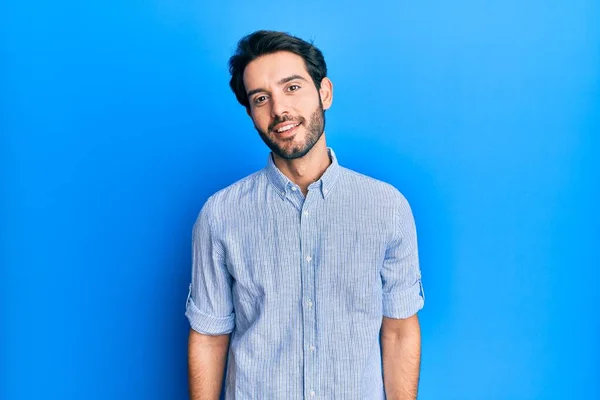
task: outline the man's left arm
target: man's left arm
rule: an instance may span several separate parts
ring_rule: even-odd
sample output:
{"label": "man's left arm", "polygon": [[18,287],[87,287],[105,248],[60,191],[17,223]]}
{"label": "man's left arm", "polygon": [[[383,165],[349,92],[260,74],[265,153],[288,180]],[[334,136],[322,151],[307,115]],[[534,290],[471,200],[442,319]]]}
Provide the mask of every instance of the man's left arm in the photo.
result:
{"label": "man's left arm", "polygon": [[417,314],[414,315],[405,319],[397,319],[384,317],[381,330],[381,341],[385,392],[388,400],[416,400],[419,379],[420,365],[421,341],[420,328]]}
{"label": "man's left arm", "polygon": [[401,194],[396,198],[395,221],[394,219],[395,234],[393,240],[388,244],[384,261],[381,270],[383,305],[383,318],[381,330],[381,344],[383,367],[383,376],[386,395],[388,400],[412,400],[416,399],[419,380],[421,343],[420,328],[417,313],[424,305],[424,296],[419,263],[416,228],[414,218],[408,201]]}

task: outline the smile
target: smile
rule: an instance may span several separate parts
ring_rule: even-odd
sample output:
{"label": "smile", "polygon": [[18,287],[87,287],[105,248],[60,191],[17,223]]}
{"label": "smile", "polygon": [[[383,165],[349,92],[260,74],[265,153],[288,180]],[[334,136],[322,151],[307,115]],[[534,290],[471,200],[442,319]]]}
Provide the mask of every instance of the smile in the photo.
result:
{"label": "smile", "polygon": [[292,123],[283,126],[279,128],[274,130],[274,131],[278,133],[282,133],[290,130],[300,125],[300,123]]}

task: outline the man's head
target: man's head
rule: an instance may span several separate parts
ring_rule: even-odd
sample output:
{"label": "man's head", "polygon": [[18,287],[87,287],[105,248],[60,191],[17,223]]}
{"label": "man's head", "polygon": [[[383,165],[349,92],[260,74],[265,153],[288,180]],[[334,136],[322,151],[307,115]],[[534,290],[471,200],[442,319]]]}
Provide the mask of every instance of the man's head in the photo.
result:
{"label": "man's head", "polygon": [[293,159],[302,157],[309,152],[324,132],[325,122],[324,111],[332,105],[332,84],[326,76],[327,68],[321,51],[308,42],[285,33],[270,31],[257,31],[241,39],[235,53],[229,60],[229,67],[231,75],[230,86],[239,101],[246,109],[262,139],[274,153],[285,159]]}

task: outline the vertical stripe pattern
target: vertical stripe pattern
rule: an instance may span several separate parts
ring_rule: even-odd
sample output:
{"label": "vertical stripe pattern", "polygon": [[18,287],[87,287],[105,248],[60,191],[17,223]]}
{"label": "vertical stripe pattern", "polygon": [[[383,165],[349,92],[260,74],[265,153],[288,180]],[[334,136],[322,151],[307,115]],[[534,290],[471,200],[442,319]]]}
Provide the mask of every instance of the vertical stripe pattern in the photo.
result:
{"label": "vertical stripe pattern", "polygon": [[331,164],[319,180],[311,184],[307,196],[276,167],[270,153],[265,168],[213,194],[203,206],[193,227],[192,242],[192,276],[185,313],[193,330],[207,335],[231,334],[225,388],[225,399],[385,399],[379,339],[382,317],[407,318],[423,308],[424,298],[419,265],[415,224],[409,204],[403,195],[391,185],[340,166],[333,150],[328,148]]}

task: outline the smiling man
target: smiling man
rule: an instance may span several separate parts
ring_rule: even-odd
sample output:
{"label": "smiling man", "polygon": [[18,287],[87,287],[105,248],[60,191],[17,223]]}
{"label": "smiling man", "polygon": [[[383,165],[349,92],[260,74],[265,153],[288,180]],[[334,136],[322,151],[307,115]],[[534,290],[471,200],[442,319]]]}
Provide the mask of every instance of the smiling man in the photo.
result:
{"label": "smiling man", "polygon": [[413,214],[404,196],[393,186],[341,166],[333,150],[325,145],[325,112],[333,102],[333,89],[321,51],[301,39],[281,32],[259,31],[244,37],[230,60],[231,88],[251,119],[260,136],[271,151],[263,169],[215,193],[206,201],[194,225],[192,240],[192,277],[185,309],[191,326],[188,345],[189,386],[191,399],[218,399],[224,382],[226,399],[416,399],[420,366],[420,331],[417,313],[424,303]]}

